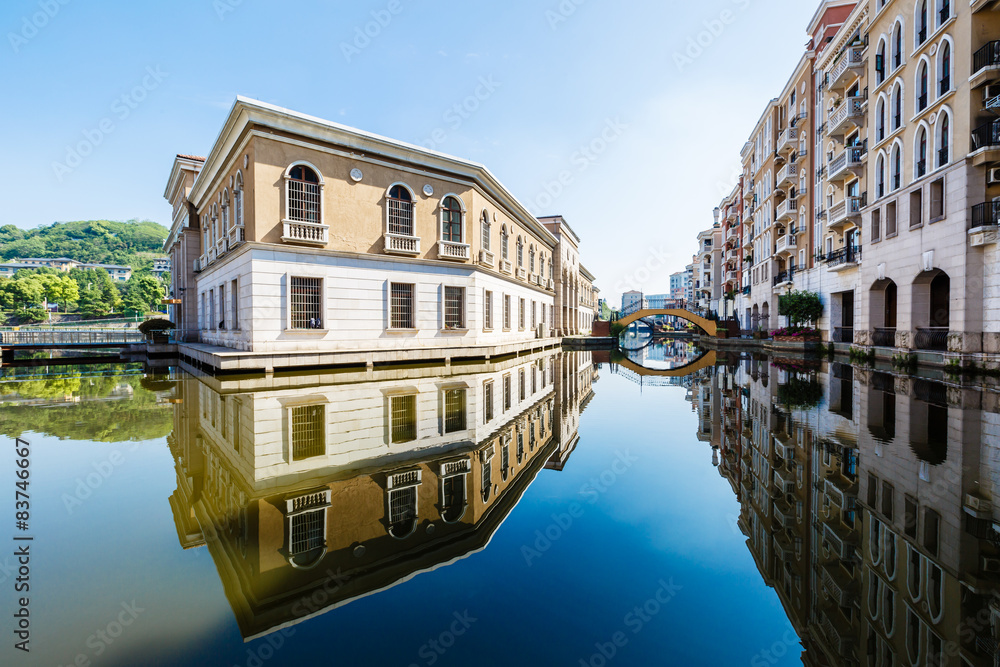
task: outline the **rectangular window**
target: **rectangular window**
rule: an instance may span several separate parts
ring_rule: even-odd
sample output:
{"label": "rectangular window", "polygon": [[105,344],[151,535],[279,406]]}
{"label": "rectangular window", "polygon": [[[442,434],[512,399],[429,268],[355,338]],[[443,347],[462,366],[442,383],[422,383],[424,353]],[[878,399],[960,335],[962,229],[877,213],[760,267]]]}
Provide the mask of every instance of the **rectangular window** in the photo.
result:
{"label": "rectangular window", "polygon": [[493,292],[487,289],[484,294],[484,329],[489,330],[493,330]]}
{"label": "rectangular window", "polygon": [[325,430],[324,407],[320,405],[292,407],[290,411],[291,435],[291,456],[293,462],[318,456],[325,454]]}
{"label": "rectangular window", "polygon": [[935,511],[927,509],[924,513],[923,532],[923,546],[930,554],[936,556],[938,551],[940,516]]}
{"label": "rectangular window", "polygon": [[414,284],[391,283],[390,288],[390,329],[415,329],[414,316]]}
{"label": "rectangular window", "polygon": [[523,368],[519,370],[519,384],[518,389],[519,401],[524,401],[526,397],[526,390],[525,371]]}
{"label": "rectangular window", "polygon": [[291,325],[291,329],[319,329],[323,328],[322,311],[322,278],[311,278],[291,277],[290,281]]}
{"label": "rectangular window", "polygon": [[210,320],[207,309],[207,298],[206,293],[203,292],[201,295],[201,314],[202,318],[201,323],[201,330],[208,330],[208,323]]}
{"label": "rectangular window", "polygon": [[215,292],[213,288],[208,291],[208,306],[206,327],[205,328],[213,330],[215,329],[217,324],[215,308]]}
{"label": "rectangular window", "polygon": [[493,381],[488,381],[484,383],[484,424],[490,423],[494,416],[494,385]]}
{"label": "rectangular window", "polygon": [[869,472],[868,477],[867,502],[869,507],[873,508],[877,505],[878,478]]}
{"label": "rectangular window", "polygon": [[933,181],[930,185],[930,222],[932,223],[940,220],[945,217],[945,199],[944,178]]}
{"label": "rectangular window", "polygon": [[533,394],[537,392],[537,372],[538,370],[536,366],[532,366],[531,381],[531,391]]}
{"label": "rectangular window", "polygon": [[299,554],[308,552],[323,546],[325,542],[324,537],[324,527],[323,523],[326,516],[326,510],[320,510],[301,513],[291,516],[290,549],[291,554]]}
{"label": "rectangular window", "polygon": [[886,238],[894,237],[897,233],[897,206],[895,201],[886,205],[885,234]]}
{"label": "rectangular window", "polygon": [[446,329],[463,329],[465,325],[465,288],[459,287],[452,287],[446,286],[444,289],[444,321]]}
{"label": "rectangular window", "polygon": [[916,500],[907,494],[904,499],[905,516],[904,517],[904,533],[909,537],[915,540],[917,535],[918,513],[918,508]]}
{"label": "rectangular window", "polygon": [[503,310],[503,324],[504,330],[510,330],[511,321],[510,316],[511,304],[510,299],[511,299],[510,295],[504,295]]}
{"label": "rectangular window", "polygon": [[881,238],[881,211],[877,209],[872,211],[871,224],[871,238],[872,242],[878,242]]}
{"label": "rectangular window", "polygon": [[923,212],[922,201],[922,189],[918,189],[910,192],[910,212],[910,219],[909,224],[910,228],[920,227],[923,223],[922,212]]}
{"label": "rectangular window", "polygon": [[466,407],[467,389],[453,389],[445,392],[444,401],[445,412],[444,427],[445,433],[450,433],[466,430]]}
{"label": "rectangular window", "polygon": [[227,328],[226,323],[226,312],[225,289],[225,285],[220,285],[218,288],[219,317],[220,315],[219,329],[224,330]]}
{"label": "rectangular window", "polygon": [[519,329],[524,331],[525,325],[525,299],[521,298],[519,301],[519,309],[518,313],[519,323]]}
{"label": "rectangular window", "polygon": [[238,280],[234,278],[231,282],[230,294],[231,316],[230,328],[234,330],[240,330],[239,315],[239,295]]}
{"label": "rectangular window", "polygon": [[510,374],[503,375],[503,408],[505,412],[510,409],[512,404],[511,395],[511,378]]}
{"label": "rectangular window", "polygon": [[531,304],[531,327],[534,331],[537,327],[537,306],[536,302],[532,301]]}
{"label": "rectangular window", "polygon": [[894,487],[890,484],[883,481],[882,488],[882,506],[881,510],[883,515],[890,521],[894,521]]}
{"label": "rectangular window", "polygon": [[410,442],[416,439],[416,395],[405,395],[390,397],[390,438],[392,444],[396,444]]}

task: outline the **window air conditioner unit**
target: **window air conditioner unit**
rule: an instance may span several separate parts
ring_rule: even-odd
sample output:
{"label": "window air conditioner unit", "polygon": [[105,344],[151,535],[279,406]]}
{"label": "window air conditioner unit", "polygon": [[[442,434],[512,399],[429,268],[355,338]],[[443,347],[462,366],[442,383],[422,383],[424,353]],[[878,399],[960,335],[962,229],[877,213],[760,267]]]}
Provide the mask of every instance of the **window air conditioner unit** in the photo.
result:
{"label": "window air conditioner unit", "polygon": [[1000,168],[990,168],[988,171],[988,176],[987,180],[990,185],[1000,184]]}
{"label": "window air conditioner unit", "polygon": [[992,84],[985,87],[983,95],[983,103],[985,107],[990,108],[998,105],[997,98],[1000,98],[1000,84]]}

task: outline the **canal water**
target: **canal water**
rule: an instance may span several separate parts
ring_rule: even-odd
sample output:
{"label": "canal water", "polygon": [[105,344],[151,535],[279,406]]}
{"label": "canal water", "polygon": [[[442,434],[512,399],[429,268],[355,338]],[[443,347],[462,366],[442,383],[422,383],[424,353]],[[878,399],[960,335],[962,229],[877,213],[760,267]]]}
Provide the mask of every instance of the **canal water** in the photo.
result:
{"label": "canal water", "polygon": [[[7,448],[0,468],[8,486],[8,538],[30,536],[30,592],[15,594],[17,564],[12,540],[0,555],[0,589],[8,633],[1,654],[4,665],[294,665],[684,665],[993,664],[999,555],[990,502],[997,481],[995,397],[939,379],[902,376],[833,362],[708,352],[674,339],[613,352],[548,352],[440,368],[391,368],[250,378],[194,376],[175,368],[152,373],[130,365],[7,369],[0,379],[0,425]],[[30,443],[28,530],[15,528],[15,436]],[[14,649],[17,597],[30,599],[30,655]]]}

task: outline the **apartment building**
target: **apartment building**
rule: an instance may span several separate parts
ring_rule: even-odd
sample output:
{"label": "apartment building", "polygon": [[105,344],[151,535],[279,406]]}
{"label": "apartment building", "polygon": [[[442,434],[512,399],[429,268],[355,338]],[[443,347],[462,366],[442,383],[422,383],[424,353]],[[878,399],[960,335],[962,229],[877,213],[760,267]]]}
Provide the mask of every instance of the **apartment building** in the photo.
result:
{"label": "apartment building", "polygon": [[254,353],[334,353],[344,351],[391,351],[527,344],[542,337],[583,333],[593,316],[582,313],[587,278],[580,277],[579,238],[561,217],[535,219],[484,166],[239,96],[207,157],[177,155],[163,196],[173,205],[172,228],[163,248],[171,255],[173,291],[183,302],[171,314],[187,341]]}
{"label": "apartment building", "polygon": [[[742,214],[743,210],[742,185],[741,180],[729,195],[720,203],[717,218],[722,229],[723,245],[721,255],[723,265],[720,269],[722,285],[721,289],[722,295],[719,311],[719,316],[724,319],[740,319],[745,310],[745,297],[749,292],[749,288],[744,295],[744,283],[749,287],[749,283],[744,281],[743,269],[744,263]],[[744,326],[749,329],[749,323]]]}
{"label": "apartment building", "polygon": [[722,299],[723,258],[722,229],[719,225],[713,227],[700,233],[697,238],[699,251],[694,258],[694,266],[695,270],[694,279],[694,307],[700,311],[718,313]]}
{"label": "apartment building", "polygon": [[997,275],[1000,174],[1000,18],[994,2],[953,3],[948,0],[824,0],[807,27],[809,44],[782,92],[768,103],[742,151],[744,248],[750,289],[740,317],[756,330],[783,325],[776,308],[779,297],[792,289],[819,292],[827,308],[818,325],[826,339],[842,345],[874,349],[881,358],[901,352],[921,352],[925,361],[988,361],[1000,351],[1000,293]]}
{"label": "apartment building", "polygon": [[87,263],[63,257],[61,258],[32,258],[16,259],[10,262],[0,263],[0,277],[11,277],[20,269],[35,269],[43,267],[52,268],[66,273],[73,269],[98,269],[106,271],[114,282],[126,282],[131,278],[132,270],[129,266],[95,263]]}

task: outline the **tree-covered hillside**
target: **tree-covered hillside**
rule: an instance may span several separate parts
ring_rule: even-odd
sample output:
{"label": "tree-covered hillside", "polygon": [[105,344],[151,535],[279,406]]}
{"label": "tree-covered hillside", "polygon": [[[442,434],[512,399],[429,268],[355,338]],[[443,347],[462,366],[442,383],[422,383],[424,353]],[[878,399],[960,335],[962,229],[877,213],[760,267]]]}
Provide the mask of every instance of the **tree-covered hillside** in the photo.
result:
{"label": "tree-covered hillside", "polygon": [[95,221],[60,222],[27,230],[11,225],[0,226],[0,260],[7,261],[17,258],[41,257],[50,258],[66,257],[83,262],[129,265],[136,270],[143,270],[151,261],[152,256],[162,256],[162,245],[168,233],[166,228],[156,222],[131,220],[126,222],[101,220]]}

